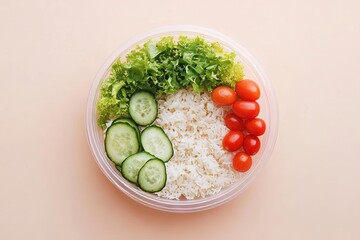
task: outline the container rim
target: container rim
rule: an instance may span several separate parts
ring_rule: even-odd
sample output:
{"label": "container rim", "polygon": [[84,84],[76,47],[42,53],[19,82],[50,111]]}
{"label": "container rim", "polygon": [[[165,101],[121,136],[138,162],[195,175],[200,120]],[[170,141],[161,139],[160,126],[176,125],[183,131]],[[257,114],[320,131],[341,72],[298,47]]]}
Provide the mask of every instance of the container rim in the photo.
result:
{"label": "container rim", "polygon": [[[230,201],[241,193],[251,184],[258,174],[268,161],[271,155],[275,145],[278,133],[278,108],[276,96],[271,84],[260,65],[248,51],[239,44],[227,36],[214,30],[198,26],[188,25],[171,25],[156,28],[137,35],[119,47],[104,63],[97,73],[90,88],[87,102],[85,119],[87,138],[92,153],[98,165],[107,178],[119,189],[132,199],[147,206],[160,210],[171,212],[180,212],[180,213],[201,211],[215,207]],[[268,117],[267,132],[263,139],[263,147],[264,149],[257,164],[237,182],[216,194],[208,197],[191,200],[171,200],[159,197],[155,195],[143,192],[131,186],[114,171],[111,167],[101,146],[100,140],[96,131],[97,127],[96,120],[96,104],[99,85],[105,76],[114,61],[121,56],[123,52],[134,47],[140,42],[156,37],[175,34],[192,35],[201,35],[215,40],[228,47],[237,54],[241,55],[241,62],[251,68],[254,73],[257,77],[262,87],[267,91],[262,91],[262,95],[271,111]]]}

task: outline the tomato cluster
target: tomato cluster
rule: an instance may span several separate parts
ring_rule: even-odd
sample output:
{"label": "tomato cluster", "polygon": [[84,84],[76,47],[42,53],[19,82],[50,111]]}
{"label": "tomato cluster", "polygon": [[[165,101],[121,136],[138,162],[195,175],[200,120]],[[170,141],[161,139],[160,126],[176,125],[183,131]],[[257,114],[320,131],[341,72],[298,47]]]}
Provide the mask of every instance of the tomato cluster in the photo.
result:
{"label": "tomato cluster", "polygon": [[230,130],[225,136],[222,143],[223,144],[223,148],[230,152],[234,152],[240,150],[233,158],[233,166],[236,171],[245,172],[251,168],[252,162],[252,155],[255,155],[259,151],[261,144],[259,137],[265,133],[266,127],[265,121],[257,117],[260,111],[260,107],[256,100],[258,100],[260,96],[260,90],[258,85],[252,80],[239,80],[236,85],[235,90],[225,86],[220,86],[214,89],[212,93],[212,100],[217,104],[221,106],[232,106],[232,113],[228,113],[225,117],[225,124]]}

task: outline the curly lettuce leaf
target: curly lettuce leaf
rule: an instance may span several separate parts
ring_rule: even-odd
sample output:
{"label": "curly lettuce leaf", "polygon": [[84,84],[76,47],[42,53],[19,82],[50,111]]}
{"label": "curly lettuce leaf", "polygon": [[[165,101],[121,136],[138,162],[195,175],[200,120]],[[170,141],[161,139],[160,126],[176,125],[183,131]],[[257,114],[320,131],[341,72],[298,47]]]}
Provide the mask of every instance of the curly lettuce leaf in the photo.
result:
{"label": "curly lettuce leaf", "polygon": [[135,91],[142,90],[146,90],[158,95],[174,93],[180,89],[191,87],[198,93],[206,91],[210,92],[216,87],[220,85],[225,85],[234,88],[237,81],[243,78],[243,68],[240,63],[235,61],[235,53],[229,52],[225,52],[222,46],[216,42],[212,43],[206,42],[204,38],[200,37],[191,38],[186,36],[180,36],[176,42],[172,36],[162,37],[158,42],[150,40],[142,46],[138,46],[127,55],[125,61],[118,60],[114,62],[111,68],[110,75],[102,84],[99,98],[97,106],[98,114],[98,125],[104,129],[108,120],[118,117],[128,117],[128,106],[130,97]]}

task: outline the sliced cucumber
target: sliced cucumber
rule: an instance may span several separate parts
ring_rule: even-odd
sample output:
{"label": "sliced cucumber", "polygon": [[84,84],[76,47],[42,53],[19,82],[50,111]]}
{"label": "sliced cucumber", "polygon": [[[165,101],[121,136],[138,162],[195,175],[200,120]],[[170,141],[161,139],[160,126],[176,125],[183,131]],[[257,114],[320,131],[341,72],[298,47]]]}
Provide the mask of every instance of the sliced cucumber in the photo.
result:
{"label": "sliced cucumber", "polygon": [[157,102],[155,98],[151,93],[144,91],[139,91],[141,92],[134,93],[131,97],[129,103],[129,113],[135,123],[139,125],[144,126],[148,125],[154,122],[157,116],[158,112],[158,106]]}
{"label": "sliced cucumber", "polygon": [[130,119],[126,118],[119,118],[115,119],[112,123],[113,124],[121,122],[130,124],[130,125],[134,127],[136,131],[139,142],[140,140],[140,132],[138,127],[134,121]]}
{"label": "sliced cucumber", "polygon": [[157,126],[150,126],[143,130],[141,134],[141,144],[144,150],[145,151],[164,161],[165,162],[169,161],[173,155],[173,149],[172,144],[165,132],[164,133],[163,129]]}
{"label": "sliced cucumber", "polygon": [[148,160],[156,158],[154,156],[146,152],[139,152],[141,153],[136,153],[130,156],[124,160],[121,166],[121,172],[124,178],[131,182],[136,183],[137,183],[137,180],[139,171]]}
{"label": "sliced cucumber", "polygon": [[117,165],[121,165],[122,162],[129,156],[139,151],[140,146],[135,129],[127,123],[115,123],[108,128],[106,132],[105,141],[105,150],[108,157],[112,161]]}
{"label": "sliced cucumber", "polygon": [[166,169],[164,162],[160,160],[156,159],[152,159],[148,161],[147,161],[144,166],[140,169],[138,176],[138,186],[143,190],[150,193],[157,192],[161,190],[165,187],[167,178]]}

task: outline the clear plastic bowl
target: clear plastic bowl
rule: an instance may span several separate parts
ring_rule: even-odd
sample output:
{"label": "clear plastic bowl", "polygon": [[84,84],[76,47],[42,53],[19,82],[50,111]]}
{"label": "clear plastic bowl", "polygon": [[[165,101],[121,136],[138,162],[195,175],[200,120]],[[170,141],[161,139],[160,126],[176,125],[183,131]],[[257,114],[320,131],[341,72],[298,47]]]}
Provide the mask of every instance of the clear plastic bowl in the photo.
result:
{"label": "clear plastic bowl", "polygon": [[[264,166],[270,157],[276,141],[278,129],[278,109],[275,95],[271,84],[258,63],[250,53],[237,43],[228,37],[216,31],[196,26],[188,26],[178,25],[176,26],[168,26],[151,30],[139,35],[118,48],[99,70],[94,80],[89,93],[86,112],[86,125],[88,140],[91,150],[96,161],[102,171],[113,184],[125,194],[138,202],[150,207],[160,210],[171,212],[192,212],[204,210],[212,208],[228,202],[246,189]],[[108,159],[104,150],[104,133],[97,125],[97,119],[96,106],[101,83],[109,75],[109,71],[113,62],[118,58],[124,59],[128,52],[132,50],[136,45],[141,44],[150,39],[157,39],[163,36],[172,36],[176,37],[180,35],[186,35],[192,37],[199,35],[204,37],[208,42],[216,41],[222,44],[225,50],[237,53],[237,60],[241,62],[244,67],[245,78],[254,80],[259,84],[262,95],[259,100],[261,108],[260,117],[266,121],[267,125],[267,131],[261,138],[262,144],[259,153],[254,156],[253,161],[253,165],[250,170],[243,175],[238,181],[223,189],[215,195],[191,200],[171,200],[159,197],[154,194],[147,193],[139,189],[125,180]]]}

